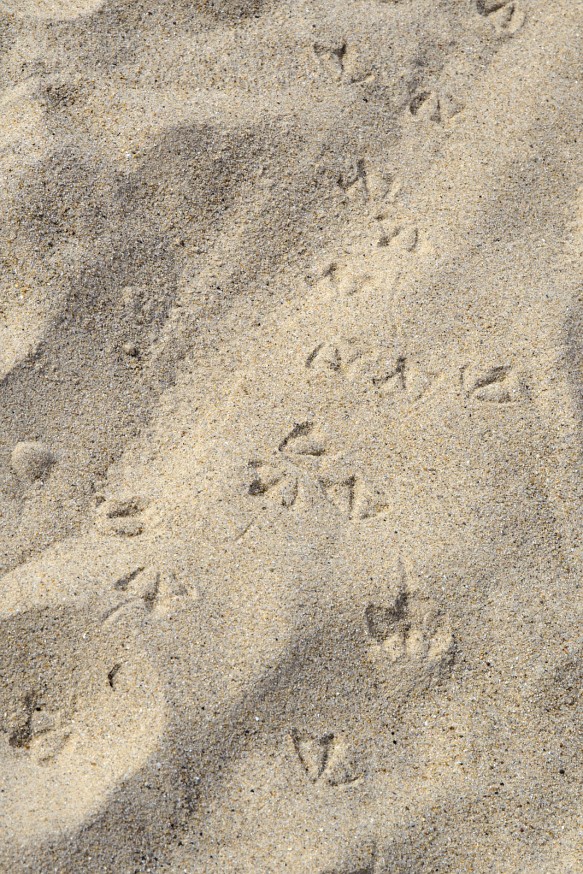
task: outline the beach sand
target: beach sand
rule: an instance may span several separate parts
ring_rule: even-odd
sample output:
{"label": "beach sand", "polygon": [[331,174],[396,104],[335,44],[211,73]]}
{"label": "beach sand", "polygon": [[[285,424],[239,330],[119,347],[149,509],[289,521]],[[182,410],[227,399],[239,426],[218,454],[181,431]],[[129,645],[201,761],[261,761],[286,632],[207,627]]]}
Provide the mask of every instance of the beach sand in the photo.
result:
{"label": "beach sand", "polygon": [[9,872],[185,872],[189,874],[583,874],[582,392],[583,378],[583,4],[576,0],[0,0],[0,870]]}

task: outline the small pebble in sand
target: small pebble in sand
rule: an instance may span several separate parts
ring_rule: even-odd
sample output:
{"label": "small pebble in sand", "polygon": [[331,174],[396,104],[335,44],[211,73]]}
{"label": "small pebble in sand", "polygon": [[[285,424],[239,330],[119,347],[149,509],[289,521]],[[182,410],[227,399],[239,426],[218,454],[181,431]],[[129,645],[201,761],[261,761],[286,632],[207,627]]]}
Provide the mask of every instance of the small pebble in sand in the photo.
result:
{"label": "small pebble in sand", "polygon": [[31,483],[36,480],[46,478],[56,459],[50,449],[41,442],[33,441],[24,441],[16,444],[11,455],[11,465],[13,470],[21,480]]}

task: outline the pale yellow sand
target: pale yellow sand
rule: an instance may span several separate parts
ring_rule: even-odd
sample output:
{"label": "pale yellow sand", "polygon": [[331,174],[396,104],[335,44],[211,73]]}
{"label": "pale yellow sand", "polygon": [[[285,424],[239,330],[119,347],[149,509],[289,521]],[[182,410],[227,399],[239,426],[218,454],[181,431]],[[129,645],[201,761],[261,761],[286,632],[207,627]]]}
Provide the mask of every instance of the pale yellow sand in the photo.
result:
{"label": "pale yellow sand", "polygon": [[311,0],[8,0],[0,1],[1,94],[0,99],[0,566],[0,870],[19,872],[187,872],[191,874],[443,874],[581,874],[583,870],[583,650],[581,584],[581,465],[583,350],[582,3],[569,0]]}

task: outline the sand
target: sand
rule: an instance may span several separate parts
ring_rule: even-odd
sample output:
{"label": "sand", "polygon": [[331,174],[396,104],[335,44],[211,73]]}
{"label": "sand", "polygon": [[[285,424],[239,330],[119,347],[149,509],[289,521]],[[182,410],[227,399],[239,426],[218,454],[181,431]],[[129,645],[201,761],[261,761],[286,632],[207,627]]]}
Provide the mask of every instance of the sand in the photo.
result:
{"label": "sand", "polygon": [[1,0],[0,5],[0,677],[0,870],[15,872],[185,872],[189,874],[581,874],[583,867],[582,403],[583,349],[582,3],[577,0]]}

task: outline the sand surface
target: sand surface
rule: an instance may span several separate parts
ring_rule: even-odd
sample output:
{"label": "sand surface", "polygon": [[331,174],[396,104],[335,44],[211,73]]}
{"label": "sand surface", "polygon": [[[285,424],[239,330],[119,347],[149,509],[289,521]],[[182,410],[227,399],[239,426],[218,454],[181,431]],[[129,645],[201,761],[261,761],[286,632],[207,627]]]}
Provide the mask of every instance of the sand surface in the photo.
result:
{"label": "sand surface", "polygon": [[583,2],[577,0],[0,0],[0,870],[8,872],[246,874],[583,874],[583,623],[581,534],[583,393]]}

